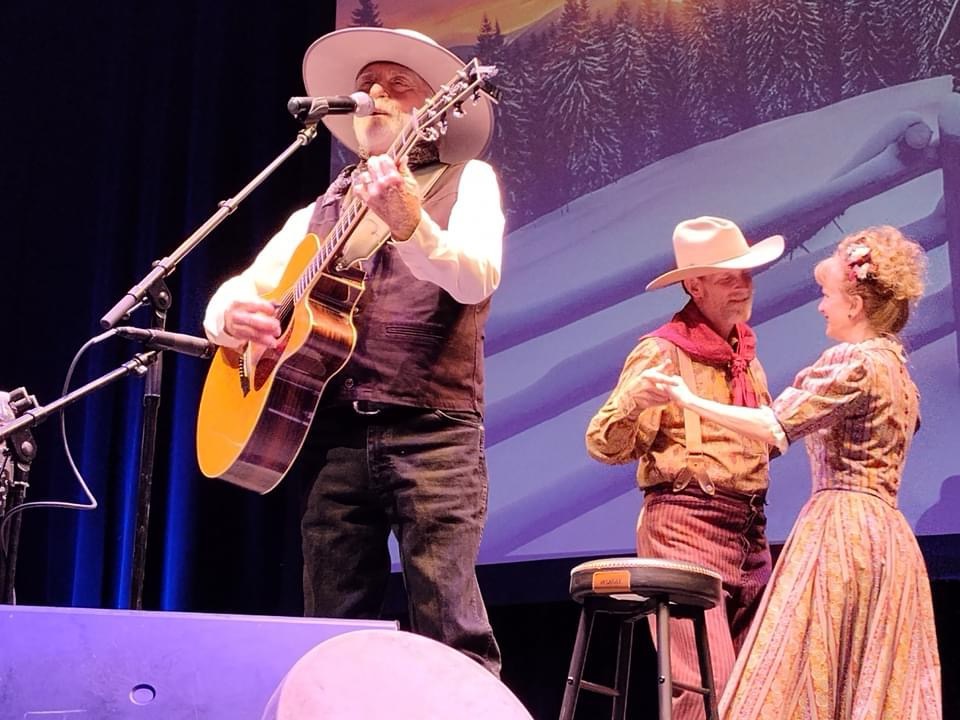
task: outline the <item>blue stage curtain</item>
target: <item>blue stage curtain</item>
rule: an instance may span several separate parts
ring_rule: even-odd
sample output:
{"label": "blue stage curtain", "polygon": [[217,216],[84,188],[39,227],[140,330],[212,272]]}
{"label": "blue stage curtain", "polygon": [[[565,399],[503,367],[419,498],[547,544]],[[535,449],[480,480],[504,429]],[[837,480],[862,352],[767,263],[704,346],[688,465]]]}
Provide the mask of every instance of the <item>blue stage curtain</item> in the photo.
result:
{"label": "blue stage curtain", "polygon": [[[82,5],[14,0],[0,9],[0,109],[0,305],[4,319],[0,359],[0,390],[24,385],[44,404],[56,398],[73,353],[99,330],[99,318],[150,269],[151,262],[167,254],[293,140],[299,127],[284,108],[290,95],[302,95],[301,59],[308,44],[334,27],[333,2],[251,3],[228,2],[130,4],[115,0]],[[195,421],[205,362],[166,354],[151,510],[144,607],[171,610],[218,610],[295,613],[299,611],[298,489],[285,486],[266,498],[200,476],[195,459]],[[128,377],[67,410],[72,448],[101,506],[94,512],[35,509],[24,514],[17,575],[20,603],[98,607],[129,607],[143,380]],[[329,151],[325,134],[292,158],[182,263],[169,282],[174,299],[166,329],[199,335],[205,301],[220,282],[243,267],[289,212],[312,201],[328,181]],[[52,419],[34,430],[39,450],[26,499],[81,499],[61,451],[57,423]],[[121,364],[140,348],[113,338],[93,349],[79,368],[74,387]],[[147,327],[150,313],[141,308],[128,323]]]}

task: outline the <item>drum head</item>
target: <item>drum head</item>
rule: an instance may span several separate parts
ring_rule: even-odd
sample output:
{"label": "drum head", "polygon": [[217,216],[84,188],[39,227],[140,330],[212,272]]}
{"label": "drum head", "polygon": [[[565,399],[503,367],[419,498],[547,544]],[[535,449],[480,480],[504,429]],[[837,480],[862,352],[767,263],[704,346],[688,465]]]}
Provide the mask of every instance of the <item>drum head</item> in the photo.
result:
{"label": "drum head", "polygon": [[315,647],[295,663],[275,693],[262,720],[359,720],[378,718],[397,720],[430,720],[444,718],[463,720],[531,720],[531,716],[506,686],[473,660],[439,642],[411,633],[382,630],[359,630],[336,636]]}

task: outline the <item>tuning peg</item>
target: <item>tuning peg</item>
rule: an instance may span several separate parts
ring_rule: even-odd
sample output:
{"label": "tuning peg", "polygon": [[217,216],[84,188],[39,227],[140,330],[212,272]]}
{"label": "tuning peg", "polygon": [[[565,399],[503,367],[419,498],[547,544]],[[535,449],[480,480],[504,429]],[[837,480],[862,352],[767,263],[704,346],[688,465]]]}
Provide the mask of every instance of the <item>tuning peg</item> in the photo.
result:
{"label": "tuning peg", "polygon": [[420,129],[419,135],[425,142],[433,142],[439,139],[441,133],[434,125],[429,127]]}

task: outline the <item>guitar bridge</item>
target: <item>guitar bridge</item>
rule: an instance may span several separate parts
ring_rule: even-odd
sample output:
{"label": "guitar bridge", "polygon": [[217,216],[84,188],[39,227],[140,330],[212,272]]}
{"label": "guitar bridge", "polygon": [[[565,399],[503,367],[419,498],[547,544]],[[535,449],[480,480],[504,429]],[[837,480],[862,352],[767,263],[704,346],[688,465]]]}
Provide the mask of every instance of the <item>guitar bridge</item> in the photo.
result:
{"label": "guitar bridge", "polygon": [[247,349],[241,354],[238,367],[240,386],[243,397],[249,394],[251,387],[249,370]]}

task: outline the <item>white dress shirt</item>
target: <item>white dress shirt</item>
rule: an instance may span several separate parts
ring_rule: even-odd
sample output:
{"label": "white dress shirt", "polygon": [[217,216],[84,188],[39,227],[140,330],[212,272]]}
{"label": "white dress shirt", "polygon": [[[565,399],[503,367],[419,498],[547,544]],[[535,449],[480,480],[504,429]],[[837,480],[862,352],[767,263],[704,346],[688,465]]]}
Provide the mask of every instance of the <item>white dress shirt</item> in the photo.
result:
{"label": "white dress shirt", "polygon": [[[457,199],[451,211],[448,227],[445,231],[422,209],[419,225],[410,238],[402,242],[391,241],[413,275],[419,279],[437,284],[462,304],[476,304],[490,296],[499,284],[502,258],[502,239],[505,222],[502,210],[499,186],[494,170],[484,161],[472,160],[465,165],[459,182]],[[249,267],[220,286],[208,304],[203,324],[208,338],[219,346],[236,347],[243,343],[224,332],[224,313],[232,301],[254,299],[276,288],[293,253],[308,232],[308,225],[316,206],[312,204],[292,214],[278,233],[274,235]]]}

